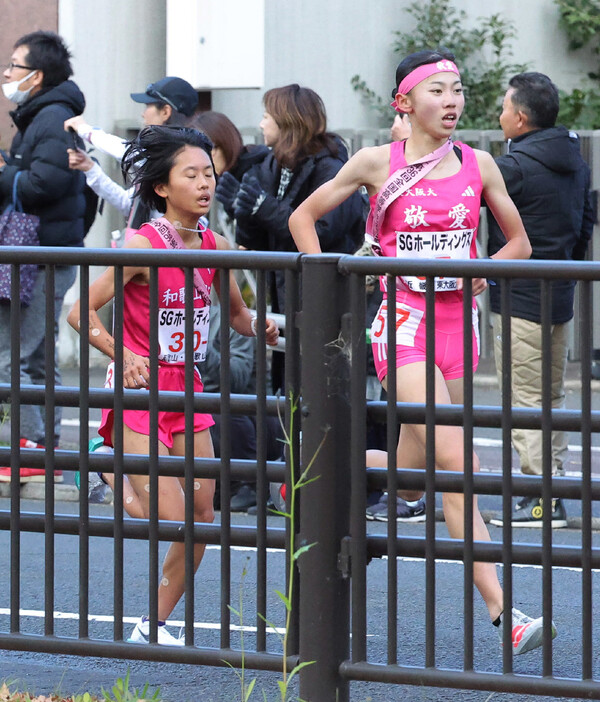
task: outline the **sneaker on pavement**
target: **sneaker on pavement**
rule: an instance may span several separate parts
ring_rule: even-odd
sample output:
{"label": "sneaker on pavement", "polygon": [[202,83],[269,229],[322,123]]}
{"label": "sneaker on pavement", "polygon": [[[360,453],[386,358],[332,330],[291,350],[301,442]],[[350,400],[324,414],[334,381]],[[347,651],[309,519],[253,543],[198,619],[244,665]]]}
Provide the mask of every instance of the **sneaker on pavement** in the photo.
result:
{"label": "sneaker on pavement", "polygon": [[256,497],[256,492],[253,486],[249,484],[245,483],[241,484],[236,493],[232,495],[230,503],[230,510],[233,512],[247,512],[248,508],[256,506],[257,502]]}
{"label": "sneaker on pavement", "polygon": [[[543,502],[542,498],[530,497],[523,497],[516,503],[511,516],[511,527],[518,527],[541,528],[543,525]],[[551,524],[552,528],[563,528],[568,526],[565,508],[560,498],[552,498],[551,505],[552,503]],[[503,526],[503,522],[502,518],[495,518],[490,520],[490,523],[497,526]]]}
{"label": "sneaker on pavement", "polygon": [[[528,652],[542,645],[543,633],[543,618],[532,619],[514,607],[512,610],[512,636],[513,654],[518,655]],[[552,639],[556,638],[557,632],[554,622],[552,622]],[[502,622],[499,627],[500,644],[502,647]],[[502,614],[500,618],[502,620]]]}
{"label": "sneaker on pavement", "polygon": [[[21,484],[31,482],[45,482],[45,469],[32,468],[21,466],[19,473],[19,481]],[[44,446],[28,439],[20,438],[20,448],[45,450]],[[11,467],[0,467],[0,482],[11,482]],[[54,470],[54,482],[57,483],[63,482],[62,470]]]}
{"label": "sneaker on pavement", "polygon": [[[88,476],[88,499],[89,503],[100,504],[107,504],[111,502],[110,494],[111,490],[104,480],[100,472],[89,471]],[[114,453],[114,448],[104,445],[102,437],[97,437],[89,441],[89,452]],[[81,489],[81,481],[80,472],[76,470],[75,477],[75,484],[78,489]]]}
{"label": "sneaker on pavement", "polygon": [[[111,491],[109,486],[104,481],[101,473],[90,471],[88,474],[88,502],[96,504],[107,504],[111,502],[110,493]],[[75,474],[74,482],[78,490],[81,490],[81,480],[80,473],[78,470]]]}
{"label": "sneaker on pavement", "polygon": [[[426,507],[424,498],[419,499],[414,505],[410,505],[400,497],[396,497],[396,517],[398,522],[423,522],[426,518]],[[366,516],[368,520],[388,522],[388,494],[384,492],[378,503],[366,508]]]}
{"label": "sneaker on pavement", "polygon": [[[146,644],[150,642],[149,629],[149,621],[146,617],[142,617],[138,622],[127,640],[134,643],[142,643]],[[181,646],[185,645],[184,639],[175,637],[169,632],[164,624],[159,624],[157,631],[157,642],[162,645]]]}

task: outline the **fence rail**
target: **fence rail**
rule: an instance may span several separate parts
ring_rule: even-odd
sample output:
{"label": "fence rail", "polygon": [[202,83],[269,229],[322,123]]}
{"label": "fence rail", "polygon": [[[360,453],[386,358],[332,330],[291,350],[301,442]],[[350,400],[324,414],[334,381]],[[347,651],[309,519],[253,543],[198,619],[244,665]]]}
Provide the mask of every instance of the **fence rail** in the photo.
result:
{"label": "fence rail", "polygon": [[[592,284],[600,279],[600,263],[463,261],[396,261],[332,255],[310,256],[240,252],[175,252],[0,248],[0,263],[12,263],[14,291],[18,292],[18,263],[43,264],[51,279],[56,265],[80,264],[84,287],[90,265],[183,266],[189,285],[193,266],[254,271],[259,319],[267,315],[266,280],[271,269],[286,269],[285,392],[277,397],[267,390],[268,355],[265,347],[257,348],[257,395],[240,397],[229,392],[228,334],[223,334],[222,392],[215,394],[139,392],[90,388],[85,318],[82,322],[80,387],[20,386],[18,362],[13,364],[12,382],[0,385],[0,403],[11,402],[11,447],[0,447],[0,463],[10,464],[13,471],[9,508],[0,510],[0,530],[10,533],[10,550],[2,558],[8,584],[2,602],[11,609],[7,628],[0,630],[0,649],[222,666],[225,662],[248,669],[280,670],[282,653],[267,645],[267,620],[278,619],[268,605],[267,548],[286,548],[288,563],[295,562],[297,582],[285,664],[290,671],[298,662],[315,661],[299,671],[299,696],[312,702],[349,701],[352,680],[600,699],[600,682],[593,677],[592,623],[594,608],[591,573],[600,567],[600,550],[591,540],[591,506],[600,496],[600,480],[592,476],[591,435],[600,429],[600,412],[591,410]],[[387,275],[390,285],[397,274],[465,277],[467,291],[473,277],[494,277],[508,286],[512,278],[580,280],[578,336],[582,362],[581,409],[555,410],[549,406],[549,384],[544,383],[544,401],[539,409],[513,409],[506,393],[499,407],[476,407],[472,394],[473,377],[466,364],[464,405],[436,405],[429,388],[427,403],[398,403],[391,383],[387,402],[366,402],[365,275]],[[516,563],[541,565],[543,613],[549,623],[553,609],[552,572],[557,565],[580,569],[581,656],[579,677],[557,676],[553,645],[547,625],[538,674],[515,674],[510,644],[502,652],[502,675],[474,667],[473,562],[501,563],[504,567],[505,610],[512,605],[511,567]],[[224,449],[219,459],[159,456],[156,449],[147,456],[124,454],[122,437],[116,436],[114,456],[88,454],[90,408],[113,407],[118,421],[124,409],[221,413],[224,427]],[[467,527],[464,539],[442,538],[435,533],[434,511],[428,511],[424,535],[407,537],[390,521],[386,535],[372,533],[365,520],[367,486],[385,487],[393,495],[399,486],[424,489],[430,505],[438,492],[464,492],[467,504],[477,494],[501,495],[505,521],[500,540],[479,543]],[[151,629],[157,625],[158,547],[165,540],[186,544],[185,647],[137,646],[124,641],[124,541],[148,541],[148,581]],[[558,427],[581,433],[583,449],[581,477],[513,476],[509,432],[515,426],[541,429],[545,439]],[[539,495],[582,500],[582,541],[577,547],[554,544],[547,519],[541,532],[541,544],[513,544],[509,515],[513,495]],[[292,482],[312,460],[311,475],[319,478],[302,488],[294,525],[297,548],[306,550],[296,560],[290,549],[291,525],[273,526],[262,509],[251,526],[233,526],[229,506],[230,480],[256,478],[259,504],[265,504],[270,482],[286,482],[288,503]],[[441,558],[464,563],[464,664],[452,670],[439,664],[436,623],[435,563]],[[504,441],[501,474],[477,474],[468,459],[463,472],[435,471],[435,426],[460,425],[464,428],[466,454],[472,453],[474,428],[501,428]],[[158,518],[157,476],[219,478],[223,492],[220,524],[195,523],[189,509],[182,520],[164,521]],[[80,447],[79,451],[18,449],[20,403],[46,404],[80,407]],[[194,595],[191,547],[196,543],[220,544],[220,641],[216,647],[194,646]],[[422,558],[425,564],[423,666],[408,665],[398,639],[398,557]],[[260,443],[256,462],[232,459],[228,445],[229,417],[237,413],[253,414],[261,436],[268,416],[282,415],[288,429],[295,401],[302,421],[292,432],[285,463],[268,460]],[[81,492],[77,516],[55,513],[52,469],[59,465],[65,471],[79,470],[84,485],[90,471],[110,468],[116,476],[114,518],[91,516],[86,491]],[[236,545],[256,548],[256,643],[241,650],[231,636],[231,548]],[[113,635],[102,640],[90,637],[89,624],[91,538],[112,540],[115,558],[104,566],[114,581]],[[21,534],[44,533],[44,635],[28,634],[22,618]],[[64,574],[55,570],[55,541],[61,533],[78,537],[78,626],[76,636],[57,633],[53,616],[57,588]],[[367,567],[372,558],[387,557],[387,580],[379,585],[386,598],[387,652],[373,649],[366,634],[371,608],[367,595]],[[394,449],[398,426],[404,422],[428,426],[426,470],[395,466]],[[156,501],[147,521],[124,517],[122,476],[150,474],[150,491]],[[17,474],[21,464],[47,468],[44,515],[23,510]],[[390,453],[388,469],[365,468],[367,417],[386,418]],[[19,305],[12,302],[13,359],[19,355]],[[116,295],[115,332],[116,345],[122,344],[122,294]],[[47,336],[54,334],[54,319],[49,305],[46,320]],[[47,378],[53,378],[54,355],[47,350]],[[222,329],[228,329],[228,306],[223,307]],[[301,466],[291,456],[299,455],[302,428]]]}

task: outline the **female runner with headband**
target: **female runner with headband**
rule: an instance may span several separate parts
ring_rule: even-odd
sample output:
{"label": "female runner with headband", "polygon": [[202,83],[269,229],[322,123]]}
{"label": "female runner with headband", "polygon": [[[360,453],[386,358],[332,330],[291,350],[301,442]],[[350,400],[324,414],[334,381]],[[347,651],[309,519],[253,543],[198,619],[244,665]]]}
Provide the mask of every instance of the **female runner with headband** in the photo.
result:
{"label": "female runner with headband", "polygon": [[[532,251],[517,210],[508,195],[501,175],[490,154],[450,140],[465,105],[460,75],[451,52],[426,50],[409,55],[397,67],[392,107],[410,117],[413,132],[406,140],[359,150],[332,180],[322,186],[297,208],[290,218],[290,229],[299,250],[308,253],[321,252],[313,223],[363,185],[367,188],[372,208],[367,225],[367,237],[378,255],[403,258],[475,258],[481,194],[503,230],[508,243],[492,257],[496,259],[528,259]],[[425,280],[415,276],[398,277],[396,301],[397,346],[396,369],[397,402],[424,403],[426,400],[425,339]],[[461,279],[435,278],[435,404],[462,404],[464,367],[463,348],[463,296]],[[435,462],[437,470],[464,471],[463,431],[461,426],[435,426]],[[499,627],[503,619],[503,593],[494,563],[474,562],[473,580],[484,600],[493,623]],[[425,469],[426,426],[402,424],[397,449],[397,466]],[[513,608],[512,613],[513,653],[520,654],[542,645],[543,619],[532,619]],[[384,389],[387,385],[387,301],[383,276],[384,299],[371,329],[376,370]],[[448,492],[442,496],[445,519],[451,538],[464,539],[464,494]],[[490,536],[474,498],[473,535],[475,541],[490,541]],[[368,465],[387,466],[387,456],[383,451],[368,456]],[[476,307],[473,303],[473,348],[479,350]],[[472,279],[473,295],[479,295],[487,286],[486,279]],[[423,493],[401,490],[402,498],[416,501]],[[473,455],[474,471],[480,470],[477,455]],[[478,354],[474,354],[473,371],[477,366]],[[377,197],[386,188],[388,197]]]}

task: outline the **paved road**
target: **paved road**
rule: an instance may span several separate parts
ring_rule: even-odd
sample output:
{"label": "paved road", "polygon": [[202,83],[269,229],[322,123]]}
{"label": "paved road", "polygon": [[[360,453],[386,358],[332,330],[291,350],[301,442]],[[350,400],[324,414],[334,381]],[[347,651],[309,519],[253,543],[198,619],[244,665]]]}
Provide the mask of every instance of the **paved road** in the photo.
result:
{"label": "paved road", "polygon": [[[235,674],[228,669],[206,668],[12,652],[4,652],[0,658],[0,678],[19,679],[24,686],[48,693],[60,686],[66,693],[109,686],[130,665],[135,686],[148,682],[162,688],[166,700],[214,702],[239,699]],[[554,649],[555,674],[571,678],[580,675],[580,573],[573,569],[555,568],[553,574],[554,618],[560,631]],[[398,660],[416,666],[423,666],[424,624],[424,562],[400,558],[397,564],[399,616]],[[437,664],[458,669],[462,664],[461,598],[463,570],[460,564],[439,562],[436,569],[437,595]],[[23,632],[43,632],[44,584],[44,535],[23,534],[21,541],[22,557],[22,608],[29,611],[22,619]],[[57,583],[55,611],[62,613],[56,620],[56,634],[77,637],[77,585],[78,538],[70,536],[56,536],[56,563]],[[218,647],[219,577],[220,549],[209,548],[196,579],[195,616],[197,645]],[[112,626],[102,619],[111,615],[112,571],[112,542],[98,537],[91,542],[90,589],[91,636],[110,640]],[[365,683],[352,683],[352,702],[393,702],[397,700],[478,701],[533,700],[537,697],[428,689],[409,689]],[[373,560],[368,569],[368,653],[370,661],[383,662],[386,658],[386,560]],[[126,545],[125,613],[131,623],[146,610],[147,543],[129,540]],[[501,672],[501,657],[496,632],[489,623],[481,601],[475,597],[475,669]],[[540,613],[541,589],[541,570],[531,567],[514,568],[514,594],[516,606],[534,615]],[[249,570],[243,586],[245,623],[252,625],[255,590],[254,550],[233,549],[232,556],[232,587],[236,593],[244,567]],[[284,553],[275,551],[268,554],[269,592],[269,615],[279,626],[284,615],[274,591],[284,583]],[[0,631],[7,631],[9,534],[0,531]],[[515,671],[526,674],[541,674],[541,652],[533,652],[516,660]],[[581,534],[576,530],[565,529],[554,533],[555,544],[580,545]],[[268,700],[275,700],[276,678],[274,674],[258,674],[259,681],[268,693]],[[424,524],[400,526],[403,534],[424,534]],[[57,513],[76,513],[77,503],[57,503]],[[40,511],[43,505],[40,501],[23,502],[23,511]],[[514,538],[536,542],[540,534],[519,532]],[[94,514],[111,515],[109,506],[95,506]],[[174,621],[184,619],[181,603],[171,616]],[[278,638],[269,636],[268,649],[278,651]],[[235,515],[236,523],[250,523],[251,516]],[[385,524],[369,524],[371,531],[384,532]],[[447,535],[444,524],[437,525],[439,536]],[[501,531],[492,527],[492,538],[500,539]],[[8,500],[0,500],[0,510],[8,509]],[[600,597],[596,578],[593,601]],[[247,647],[252,647],[252,633],[247,636]],[[234,647],[240,643],[233,634]],[[595,547],[600,534],[594,534]]]}
{"label": "paved road", "polygon": [[[14,652],[2,652],[0,659],[0,679],[21,680],[21,687],[48,693],[61,688],[66,694],[109,687],[130,666],[133,685],[161,686],[165,700],[215,702],[240,699],[236,674],[225,669]],[[560,631],[552,653],[557,676],[578,677],[581,669],[580,652],[581,575],[577,570],[558,568],[553,570],[553,596],[554,618]],[[424,562],[400,558],[397,564],[400,606],[398,652],[400,663],[423,666],[424,620]],[[439,665],[456,669],[462,666],[461,600],[463,571],[460,564],[439,562],[436,569],[437,603],[437,654]],[[541,697],[378,685],[370,683],[352,683],[352,702],[436,701],[499,702],[546,699]],[[29,612],[21,618],[23,631],[34,633],[43,632],[44,586],[44,540],[41,534],[22,534],[22,608]],[[112,591],[112,543],[107,539],[91,540],[90,612],[95,617],[90,624],[91,636],[110,640]],[[76,637],[78,538],[59,535],[56,539],[56,565],[57,581],[55,611],[62,613],[56,620],[56,633]],[[196,579],[196,645],[218,646],[219,576],[220,550],[210,547]],[[386,560],[374,560],[368,567],[368,660],[382,663],[386,658]],[[129,626],[146,608],[147,543],[132,541],[126,543],[125,612]],[[475,669],[501,672],[501,658],[496,633],[490,625],[479,597],[475,601]],[[540,613],[541,571],[532,567],[514,568],[515,605],[533,615]],[[245,566],[249,571],[243,589],[247,621],[252,623],[255,589],[255,551],[236,549],[232,552],[232,586],[235,593]],[[280,551],[268,554],[269,614],[280,625],[283,615],[274,589],[282,588],[284,557]],[[0,532],[0,632],[8,630],[9,533]],[[484,470],[496,470],[500,464],[499,431],[477,429],[477,448]],[[500,400],[492,375],[477,383],[475,404],[494,405]],[[78,413],[76,409],[66,409],[61,446],[76,449]],[[66,475],[66,486],[57,492],[56,513],[76,513],[77,503],[62,500],[73,497],[72,476]],[[527,674],[541,674],[541,652],[534,652],[516,660],[515,671]],[[266,691],[269,700],[276,700],[276,674],[250,673]],[[554,532],[555,544],[581,545],[581,533],[574,528]],[[579,436],[572,433],[569,471],[577,473],[579,466]],[[481,508],[486,512],[500,509],[499,497],[481,497]],[[514,532],[515,540],[537,542],[539,532]],[[593,436],[594,473],[599,473],[600,440]],[[424,534],[424,525],[401,525],[402,534]],[[22,510],[41,511],[43,502],[23,499]],[[568,394],[568,406],[577,408],[580,393],[572,385]],[[581,510],[577,501],[567,501],[568,516],[575,519]],[[77,385],[77,373],[66,369],[65,384]],[[95,506],[93,514],[111,515],[111,506]],[[94,384],[101,386],[103,372],[99,369],[92,372]],[[269,650],[279,650],[277,637],[269,636]],[[386,525],[370,523],[369,530],[383,532]],[[181,605],[173,613],[174,621],[184,619]],[[246,515],[235,515],[235,521],[243,524],[252,519]],[[594,601],[598,609],[598,578],[594,581]],[[491,526],[492,539],[501,539],[501,531]],[[0,511],[9,509],[9,501],[0,498]],[[594,392],[594,409],[600,405],[600,393]],[[444,523],[436,525],[440,536],[446,535]],[[92,427],[99,417],[97,411],[91,415]],[[252,633],[247,633],[248,648],[253,644]],[[600,532],[592,535],[597,548]],[[599,661],[597,644],[594,659]],[[234,632],[233,645],[239,645]],[[597,664],[593,675],[600,674]]]}

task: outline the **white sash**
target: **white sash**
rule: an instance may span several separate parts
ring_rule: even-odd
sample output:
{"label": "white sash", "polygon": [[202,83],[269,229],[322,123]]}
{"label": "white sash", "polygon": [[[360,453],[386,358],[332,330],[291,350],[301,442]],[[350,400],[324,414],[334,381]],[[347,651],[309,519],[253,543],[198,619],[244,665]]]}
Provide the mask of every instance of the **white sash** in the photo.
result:
{"label": "white sash", "polygon": [[448,139],[441,147],[414,162],[396,170],[388,179],[378,193],[375,205],[369,213],[366,225],[365,239],[373,248],[374,254],[381,255],[381,249],[379,243],[379,235],[383,222],[386,209],[391,203],[431,171],[453,148],[452,140]]}
{"label": "white sash", "polygon": [[[176,229],[164,216],[148,222],[154,228],[168,248],[188,250]],[[194,286],[207,307],[211,305],[209,289],[197,268],[193,268],[193,274]]]}

